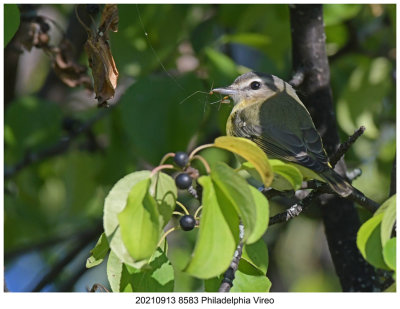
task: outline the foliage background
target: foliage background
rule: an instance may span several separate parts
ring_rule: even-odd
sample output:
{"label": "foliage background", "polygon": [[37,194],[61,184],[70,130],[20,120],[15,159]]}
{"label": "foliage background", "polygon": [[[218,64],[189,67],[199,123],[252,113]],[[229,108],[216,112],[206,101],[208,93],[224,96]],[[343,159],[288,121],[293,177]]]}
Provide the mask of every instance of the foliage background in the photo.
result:
{"label": "foliage background", "polygon": [[[116,106],[108,110],[93,126],[91,132],[74,139],[69,149],[58,155],[26,167],[5,181],[4,206],[5,281],[10,291],[30,291],[58,260],[76,246],[79,238],[101,222],[104,198],[114,183],[128,173],[156,165],[165,153],[191,149],[197,145],[210,142],[217,136],[225,134],[224,126],[232,105],[215,103],[219,98],[205,94],[214,86],[228,85],[240,74],[249,69],[271,73],[289,81],[291,74],[291,43],[288,6],[284,5],[236,5],[221,4],[147,5],[119,5],[119,32],[111,34],[111,47],[120,75]],[[331,83],[342,141],[362,124],[368,129],[347,154],[346,159],[349,168],[360,167],[364,174],[353,183],[356,187],[379,203],[388,197],[391,170],[396,148],[395,111],[396,5],[324,4],[328,54],[331,68]],[[84,122],[99,114],[93,95],[81,89],[71,89],[48,77],[51,70],[49,60],[39,48],[20,54],[14,96],[4,107],[4,150],[5,170],[19,162],[27,152],[34,154],[53,145],[68,134],[64,124],[72,119]],[[340,291],[340,286],[334,272],[318,211],[315,207],[288,223],[270,227],[264,238],[268,245],[270,256],[268,276],[272,282],[271,291]],[[87,271],[83,268],[89,251],[95,243],[97,234],[44,290],[55,291],[82,291],[97,282],[108,286],[104,264]],[[171,261],[178,264],[193,247],[195,232],[186,233],[176,232],[171,237]],[[44,5],[39,7],[39,14],[51,17],[65,29],[74,13],[72,5]],[[175,291],[195,291],[203,289],[201,282],[176,272]],[[212,162],[218,161],[235,162],[226,151],[212,149],[204,152],[205,157]],[[87,64],[87,60],[80,46],[76,46],[82,64]],[[284,205],[272,204],[272,215],[283,209]],[[361,218],[366,219],[367,215],[360,209]],[[57,41],[57,30],[52,38]],[[192,95],[196,90],[205,92]]]}

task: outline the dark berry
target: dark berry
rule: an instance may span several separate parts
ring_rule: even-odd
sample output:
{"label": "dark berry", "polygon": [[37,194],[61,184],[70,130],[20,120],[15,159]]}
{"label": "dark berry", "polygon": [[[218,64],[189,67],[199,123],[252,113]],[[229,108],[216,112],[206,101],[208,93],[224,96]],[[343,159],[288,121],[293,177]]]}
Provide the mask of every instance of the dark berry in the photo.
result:
{"label": "dark berry", "polygon": [[187,189],[191,186],[192,182],[192,178],[186,173],[180,173],[175,179],[176,186],[180,189]]}
{"label": "dark berry", "polygon": [[193,229],[195,227],[196,221],[194,217],[190,215],[183,215],[179,221],[181,228],[185,231],[189,231]]}
{"label": "dark berry", "polygon": [[177,165],[181,167],[185,167],[187,165],[188,161],[188,154],[184,152],[180,151],[175,153],[174,161]]}

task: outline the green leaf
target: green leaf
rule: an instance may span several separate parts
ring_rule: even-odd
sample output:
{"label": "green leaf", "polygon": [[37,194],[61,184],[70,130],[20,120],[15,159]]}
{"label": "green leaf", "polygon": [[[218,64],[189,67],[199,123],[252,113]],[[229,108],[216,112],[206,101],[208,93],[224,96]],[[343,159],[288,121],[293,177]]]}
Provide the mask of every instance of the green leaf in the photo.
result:
{"label": "green leaf", "polygon": [[253,197],[254,205],[253,205],[256,211],[256,219],[252,234],[250,234],[246,242],[247,244],[251,244],[256,242],[263,236],[266,231],[268,226],[269,220],[269,203],[265,196],[258,190],[252,186],[248,185],[250,189],[252,197]]}
{"label": "green leaf", "polygon": [[163,251],[159,247],[150,262],[144,269],[138,269],[128,265],[123,264],[112,251],[110,253],[107,266],[107,274],[110,285],[114,292],[172,292],[174,287],[174,271],[171,264]]}
{"label": "green leaf", "polygon": [[221,38],[221,39],[224,44],[234,42],[232,43],[237,43],[246,45],[260,49],[264,49],[270,45],[271,43],[270,39],[264,34],[266,33],[235,33],[237,34],[226,35]]}
{"label": "green leaf", "polygon": [[202,176],[197,180],[203,188],[203,194],[202,198],[203,208],[201,216],[198,237],[193,254],[192,259],[186,267],[184,271],[198,278],[207,279],[219,275],[227,269],[230,263],[237,245],[238,235],[233,235],[230,225],[221,209],[216,196],[216,192],[212,181],[209,176]]}
{"label": "green leaf", "polygon": [[221,275],[219,276],[204,280],[204,288],[205,292],[218,292],[219,288],[221,285],[223,279],[223,275]]}
{"label": "green leaf", "polygon": [[393,283],[393,284],[389,286],[386,290],[383,291],[385,292],[396,292],[396,282]]}
{"label": "green leaf", "polygon": [[[245,240],[252,235],[256,223],[257,217],[255,203],[247,183],[242,177],[237,174],[234,170],[224,163],[216,163],[213,167],[210,175],[214,184],[221,192],[229,202],[229,203],[234,209],[241,219],[245,230],[244,240]],[[221,200],[218,204],[222,205]]]}
{"label": "green leaf", "polygon": [[177,190],[174,179],[170,176],[164,173],[158,173],[152,177],[152,183],[150,192],[152,196],[154,196],[158,206],[158,210],[160,214],[160,224],[161,228],[165,227],[169,221],[172,215],[173,210],[175,209],[177,196]]}
{"label": "green leaf", "polygon": [[159,214],[156,201],[149,193],[149,188],[152,180],[149,178],[141,181],[134,185],[129,194],[128,197],[126,206],[122,212],[118,214],[118,218],[123,242],[132,258],[137,261],[150,258],[156,249],[160,236],[161,231]]}
{"label": "green leaf", "polygon": [[346,4],[324,4],[324,24],[327,26],[342,23],[346,20],[355,17],[357,14],[362,8],[363,7],[359,4],[350,4],[344,3]]}
{"label": "green leaf", "polygon": [[241,259],[239,263],[239,267],[235,274],[235,278],[233,282],[233,285],[230,291],[233,292],[267,292],[270,290],[271,284],[270,280],[266,277],[265,273],[262,272],[244,259]]}
{"label": "green leaf", "polygon": [[204,50],[207,59],[207,63],[210,68],[210,74],[212,74],[214,83],[217,84],[223,84],[224,82],[231,81],[231,79],[238,75],[237,67],[234,61],[229,57],[223,53],[218,51],[215,48],[207,47]]}
{"label": "green leaf", "polygon": [[[184,149],[187,145],[192,137],[198,130],[204,114],[203,109],[203,104],[199,104],[198,101],[205,102],[205,94],[200,94],[189,96],[197,91],[207,91],[199,78],[191,73],[175,79],[167,75],[157,74],[148,75],[138,78],[136,82],[126,91],[117,107],[121,113],[121,122],[122,128],[134,145],[134,150],[137,157],[145,158],[147,162],[156,165],[164,154],[174,149]],[[183,104],[178,104],[184,100]],[[154,55],[150,54],[153,59]]]}
{"label": "green leaf", "polygon": [[86,264],[86,268],[90,268],[100,264],[101,263],[102,263],[104,259],[110,248],[105,234],[103,231],[96,245],[90,252],[91,254],[89,258],[87,259]]}
{"label": "green leaf", "polygon": [[396,195],[393,195],[393,196],[383,203],[381,207],[376,211],[377,214],[377,212],[381,213],[383,210],[383,217],[381,225],[381,234],[382,246],[384,247],[389,239],[390,239],[393,229],[394,224],[396,220]]}
{"label": "green leaf", "polygon": [[386,264],[391,269],[395,271],[396,269],[396,237],[394,237],[387,241],[383,249],[383,257]]}
{"label": "green leaf", "polygon": [[122,277],[123,279],[123,264],[116,254],[112,251],[111,251],[108,258],[107,265],[107,277],[110,284],[110,286],[113,292],[118,292],[120,291],[121,281]]}
{"label": "green leaf", "polygon": [[4,4],[4,47],[6,47],[9,42],[13,37],[17,30],[18,30],[20,22],[20,13],[17,5],[15,4]]}
{"label": "green leaf", "polygon": [[273,177],[273,173],[266,154],[253,142],[247,139],[238,137],[227,136],[217,137],[214,142],[214,146],[220,148],[228,150],[235,153],[239,155],[251,163],[255,167],[259,174],[265,186],[269,187],[272,181]]}
{"label": "green leaf", "polygon": [[42,100],[36,97],[25,96],[17,98],[9,107],[4,115],[5,119],[5,129],[8,133],[5,136],[5,142],[7,146],[5,150],[5,159],[8,164],[15,164],[25,153],[28,148],[32,152],[39,151],[53,145],[58,142],[63,135],[60,124],[62,120],[63,115],[60,107],[52,102]]}
{"label": "green leaf", "polygon": [[129,192],[130,192],[133,186],[141,181],[150,177],[150,171],[140,171],[129,174],[118,181],[110,191],[105,200],[104,211],[104,229],[111,249],[123,263],[139,268],[148,262],[145,261],[137,262],[129,254],[122,240],[121,233],[119,226],[118,215],[124,208],[126,204]]}
{"label": "green leaf", "polygon": [[295,166],[288,164],[276,159],[270,159],[269,161],[271,165],[274,174],[274,178],[271,186],[277,190],[283,191],[286,190],[297,190],[301,187],[303,179],[303,175]]}
{"label": "green leaf", "polygon": [[243,259],[247,262],[251,264],[258,269],[264,274],[266,274],[268,269],[269,257],[268,250],[263,239],[259,239],[258,241],[252,244],[246,244],[244,245],[241,259]]}
{"label": "green leaf", "polygon": [[140,270],[130,266],[126,266],[127,270],[129,274],[129,281],[131,285],[133,292],[172,292],[174,288],[174,270],[170,262],[164,252],[159,248],[158,248],[148,267],[146,267]]}
{"label": "green leaf", "polygon": [[383,217],[383,213],[374,216],[363,224],[360,228],[357,235],[357,246],[365,259],[371,264],[376,267],[384,269],[388,269],[388,266],[385,264],[382,253],[382,246],[380,232],[380,227]]}

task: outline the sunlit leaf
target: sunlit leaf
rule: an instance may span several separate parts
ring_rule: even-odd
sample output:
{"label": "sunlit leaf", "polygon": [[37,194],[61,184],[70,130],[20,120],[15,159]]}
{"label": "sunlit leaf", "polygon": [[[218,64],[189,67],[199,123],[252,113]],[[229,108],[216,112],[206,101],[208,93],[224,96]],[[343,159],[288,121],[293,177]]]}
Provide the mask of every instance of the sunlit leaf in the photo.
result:
{"label": "sunlit leaf", "polygon": [[324,4],[324,24],[327,26],[338,24],[348,19],[352,18],[361,10],[362,6],[359,4],[350,4],[344,3],[346,4]]}
{"label": "sunlit leaf", "polygon": [[374,215],[378,215],[382,213],[383,213],[383,217],[381,227],[381,234],[382,246],[384,247],[386,243],[390,238],[392,233],[394,224],[396,220],[396,194],[395,194],[383,203],[379,208],[374,214]]}
{"label": "sunlit leaf", "polygon": [[395,282],[389,286],[386,290],[383,291],[385,292],[396,292],[396,282]]}
{"label": "sunlit leaf", "polygon": [[148,265],[142,269],[138,269],[128,265],[123,264],[113,252],[110,253],[107,266],[107,275],[111,287],[114,292],[172,292],[174,287],[174,271],[171,264],[163,251],[159,247]]}
{"label": "sunlit leaf", "polygon": [[257,33],[235,33],[237,34],[232,34],[223,36],[221,40],[225,43],[238,43],[250,46],[257,48],[263,49],[268,46],[271,42],[269,38],[265,34]]}
{"label": "sunlit leaf", "polygon": [[206,56],[208,60],[208,65],[210,66],[211,72],[216,74],[213,74],[214,83],[219,84],[223,84],[221,83],[227,82],[233,78],[238,75],[237,67],[234,61],[229,57],[223,53],[218,51],[215,49],[207,46],[204,50]]}
{"label": "sunlit leaf", "polygon": [[138,262],[133,259],[128,252],[122,240],[119,226],[118,215],[125,207],[129,192],[130,192],[134,185],[145,179],[150,178],[150,171],[140,171],[129,174],[118,181],[110,191],[105,200],[104,211],[104,229],[111,249],[123,263],[139,268],[147,262]]}
{"label": "sunlit leaf", "polygon": [[262,272],[244,259],[240,259],[239,267],[235,274],[235,278],[233,282],[233,286],[230,291],[233,292],[267,292],[270,290],[271,284],[270,280],[266,276],[266,274]]}
{"label": "sunlit leaf", "polygon": [[150,258],[156,249],[160,236],[161,229],[159,219],[160,221],[157,204],[154,198],[150,195],[149,190],[151,179],[149,178],[141,181],[134,185],[128,196],[126,205],[123,211],[117,215],[120,227],[122,239],[124,244],[132,258],[137,261]]}
{"label": "sunlit leaf", "polygon": [[219,275],[227,269],[233,256],[237,243],[238,236],[233,235],[230,226],[221,210],[211,178],[208,176],[203,176],[198,179],[203,188],[203,196],[202,198],[203,208],[200,221],[200,228],[192,259],[186,267],[184,271],[196,277],[205,279],[214,277]]}
{"label": "sunlit leaf", "polygon": [[107,239],[105,235],[105,233],[102,233],[95,247],[90,251],[91,255],[90,256],[87,260],[86,263],[86,267],[89,268],[93,267],[102,263],[104,259],[110,248]]}
{"label": "sunlit leaf", "polygon": [[173,210],[175,209],[177,196],[177,190],[174,179],[170,176],[164,173],[158,173],[153,176],[152,183],[150,190],[152,196],[154,196],[158,206],[158,210],[160,214],[160,224],[161,228],[165,227],[165,226],[169,221],[172,215]]}
{"label": "sunlit leaf", "polygon": [[215,185],[225,196],[229,200],[229,204],[235,208],[231,210],[236,212],[241,219],[244,226],[245,232],[244,240],[246,240],[252,235],[257,219],[257,211],[254,200],[246,181],[227,165],[223,163],[218,163],[214,165],[210,175]]}
{"label": "sunlit leaf", "polygon": [[360,228],[357,235],[357,245],[363,257],[371,264],[376,267],[384,269],[388,269],[388,267],[385,263],[383,258],[380,228],[383,216],[382,213],[373,217],[364,223]]}
{"label": "sunlit leaf", "polygon": [[395,270],[396,270],[396,237],[394,237],[387,241],[383,249],[383,257],[386,264],[390,269]]}
{"label": "sunlit leaf", "polygon": [[273,181],[271,185],[274,188],[278,190],[287,190],[291,189],[296,191],[301,187],[303,179],[303,175],[295,166],[288,164],[276,159],[270,159],[269,161],[271,165],[272,169],[274,173],[274,177]]}
{"label": "sunlit leaf", "polygon": [[268,226],[269,220],[269,203],[265,196],[258,190],[252,186],[248,185],[252,195],[256,212],[256,218],[255,225],[252,232],[246,242],[247,244],[251,244],[259,240],[266,231]]}
{"label": "sunlit leaf", "polygon": [[120,291],[121,281],[123,274],[123,264],[121,261],[113,251],[111,251],[108,258],[107,265],[107,277],[113,292],[118,292]]}
{"label": "sunlit leaf", "polygon": [[267,272],[269,261],[269,257],[268,250],[263,239],[259,239],[258,241],[252,244],[245,244],[243,248],[242,256],[241,258],[245,260],[252,265],[257,268],[263,273],[266,274]]}
{"label": "sunlit leaf", "polygon": [[271,184],[273,177],[272,169],[270,165],[267,157],[265,153],[253,142],[247,139],[238,137],[226,136],[222,136],[215,139],[214,144],[216,147],[228,150],[237,154],[253,164],[262,179],[265,186],[267,187]]}

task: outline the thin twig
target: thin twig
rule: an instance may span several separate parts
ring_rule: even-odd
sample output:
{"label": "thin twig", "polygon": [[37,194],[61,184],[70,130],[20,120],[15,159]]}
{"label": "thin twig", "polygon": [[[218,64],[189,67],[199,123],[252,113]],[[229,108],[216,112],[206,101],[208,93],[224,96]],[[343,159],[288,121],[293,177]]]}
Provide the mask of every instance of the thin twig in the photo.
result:
{"label": "thin twig", "polygon": [[286,222],[293,218],[297,216],[307,208],[311,205],[311,203],[315,197],[316,197],[323,192],[322,191],[321,187],[319,188],[314,190],[302,200],[295,204],[285,211],[274,216],[269,218],[269,226],[279,223]]}
{"label": "thin twig", "polygon": [[365,126],[362,126],[357,130],[350,136],[346,142],[340,144],[339,148],[335,152],[329,159],[330,164],[331,164],[333,168],[340,159],[349,149],[359,137],[363,134],[365,130]]}
{"label": "thin twig", "polygon": [[[312,180],[307,182],[305,187],[302,189],[313,189],[313,191],[300,201],[284,211],[270,218],[269,225],[272,225],[278,223],[286,222],[295,217],[305,210],[318,195],[326,193],[333,194],[337,194],[328,186],[330,185],[314,180]],[[333,168],[340,159],[363,133],[366,127],[362,126],[349,137],[347,141],[341,144],[335,153],[331,156],[330,161]],[[361,192],[356,189],[346,198],[357,203],[371,212],[375,212],[379,208],[379,204],[368,198]],[[357,177],[361,174],[357,171],[353,177]],[[274,191],[271,191],[274,197],[276,195]],[[269,194],[269,190],[266,193],[262,192],[266,195]]]}
{"label": "thin twig", "polygon": [[219,291],[220,292],[229,292],[231,288],[233,285],[233,281],[235,277],[235,272],[237,271],[242,253],[244,244],[243,242],[244,234],[244,228],[243,224],[239,224],[239,244],[234,254],[234,256],[229,267],[225,273],[224,272],[224,277],[220,286]]}

